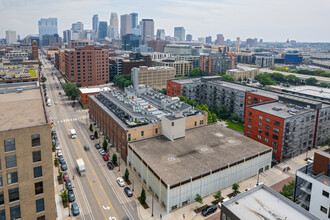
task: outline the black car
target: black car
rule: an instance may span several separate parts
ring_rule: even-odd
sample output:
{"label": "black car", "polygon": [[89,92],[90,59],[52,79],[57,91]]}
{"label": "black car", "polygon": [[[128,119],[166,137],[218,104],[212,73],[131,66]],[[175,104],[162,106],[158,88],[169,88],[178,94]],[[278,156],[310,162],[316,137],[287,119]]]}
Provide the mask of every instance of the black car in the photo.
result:
{"label": "black car", "polygon": [[73,189],[72,188],[72,184],[70,180],[68,180],[70,179],[66,180],[66,188],[69,190]]}
{"label": "black car", "polygon": [[71,206],[71,211],[72,209],[73,216],[78,216],[80,213],[79,208],[77,204],[78,203],[73,203]]}
{"label": "black car", "polygon": [[74,202],[75,200],[75,195],[72,189],[70,190],[68,190],[69,200],[69,202]]}
{"label": "black car", "polygon": [[114,166],[112,162],[107,162],[107,167],[108,165],[109,170],[113,170],[114,168]]}
{"label": "black car", "polygon": [[94,135],[90,135],[90,139],[93,140],[95,139]]}
{"label": "black car", "polygon": [[[98,149],[100,149],[101,148],[99,144],[97,144],[99,143],[95,144],[95,148]],[[93,140],[93,139],[92,138],[92,140]]]}
{"label": "black car", "polygon": [[54,134],[54,139],[57,140],[57,134]]}
{"label": "black car", "polygon": [[202,211],[202,215],[204,216],[208,216],[208,215],[213,213],[217,210],[217,206],[216,205],[212,205],[207,207],[203,210]]}
{"label": "black car", "polygon": [[130,188],[129,187],[125,187],[124,190],[124,191],[128,197],[132,197],[133,195],[133,194]]}
{"label": "black car", "polygon": [[74,104],[73,102],[72,107],[75,107],[75,103]]}

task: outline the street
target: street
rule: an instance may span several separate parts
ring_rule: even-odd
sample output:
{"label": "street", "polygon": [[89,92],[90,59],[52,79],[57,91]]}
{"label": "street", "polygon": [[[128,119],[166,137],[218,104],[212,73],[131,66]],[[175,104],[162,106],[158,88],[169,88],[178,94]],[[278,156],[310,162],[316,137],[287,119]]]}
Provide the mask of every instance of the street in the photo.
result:
{"label": "street", "polygon": [[[82,110],[77,102],[75,108],[71,106],[73,102],[65,94],[57,77],[52,78],[51,73],[59,72],[56,70],[52,70],[53,66],[51,63],[43,59],[42,73],[47,77],[46,85],[48,89],[48,94],[51,101],[51,107],[47,107],[50,115],[50,120],[54,122],[60,146],[65,160],[68,165],[68,173],[73,184],[76,201],[80,210],[80,214],[76,219],[99,219],[120,220],[127,216],[130,219],[139,219],[137,212],[136,204],[134,197],[128,198],[121,187],[117,184],[116,179],[119,175],[116,168],[113,170],[109,170],[98,151],[93,145],[100,140],[90,140],[89,135],[91,134],[88,129],[89,125],[88,110]],[[81,177],[76,170],[76,159],[82,158],[85,164],[86,176]],[[77,139],[72,139],[70,135],[70,129],[75,129],[77,134]],[[62,210],[61,216],[65,219],[69,214],[68,207],[66,210]],[[89,147],[90,151],[85,151],[83,147],[86,143]],[[62,192],[55,191],[57,197]],[[57,100],[57,104],[53,103]],[[60,87],[57,90],[56,86]],[[63,93],[60,96],[59,92]],[[101,144],[103,140],[101,137]],[[57,173],[55,177],[57,180]]]}

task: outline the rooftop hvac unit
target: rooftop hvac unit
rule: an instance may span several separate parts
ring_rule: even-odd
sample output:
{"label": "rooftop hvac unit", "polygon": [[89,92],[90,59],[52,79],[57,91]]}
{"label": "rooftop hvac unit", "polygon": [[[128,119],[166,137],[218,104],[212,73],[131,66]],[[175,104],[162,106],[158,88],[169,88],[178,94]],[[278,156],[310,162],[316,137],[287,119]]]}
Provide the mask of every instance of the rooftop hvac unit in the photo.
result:
{"label": "rooftop hvac unit", "polygon": [[305,109],[303,108],[305,107],[301,106],[296,105],[295,108],[295,109],[299,109],[300,110]]}
{"label": "rooftop hvac unit", "polygon": [[277,111],[279,111],[283,109],[279,107],[278,107],[273,107],[272,110]]}

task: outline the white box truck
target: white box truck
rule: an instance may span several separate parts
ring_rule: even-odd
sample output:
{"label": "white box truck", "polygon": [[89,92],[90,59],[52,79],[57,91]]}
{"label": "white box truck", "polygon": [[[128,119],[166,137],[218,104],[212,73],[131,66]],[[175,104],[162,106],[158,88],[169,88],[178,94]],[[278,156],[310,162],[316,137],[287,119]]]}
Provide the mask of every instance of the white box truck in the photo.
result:
{"label": "white box truck", "polygon": [[81,176],[85,176],[85,165],[83,159],[79,158],[81,159],[78,159],[76,160],[77,164],[77,170]]}
{"label": "white box truck", "polygon": [[75,129],[72,129],[70,130],[71,134],[71,138],[74,139],[76,138],[76,133]]}

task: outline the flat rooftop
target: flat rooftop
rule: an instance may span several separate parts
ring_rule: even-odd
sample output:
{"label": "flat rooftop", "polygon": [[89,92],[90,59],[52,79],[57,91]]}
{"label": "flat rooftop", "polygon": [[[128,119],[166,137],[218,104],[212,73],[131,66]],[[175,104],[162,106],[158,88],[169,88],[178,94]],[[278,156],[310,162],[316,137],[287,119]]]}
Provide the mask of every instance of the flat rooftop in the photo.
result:
{"label": "flat rooftop", "polygon": [[[3,94],[0,93],[0,131],[4,131],[8,130],[21,128],[28,127],[45,124],[47,122],[44,110],[40,88],[33,88],[32,84],[29,90],[24,90],[20,93],[15,92],[11,92]],[[0,92],[4,90],[6,88],[0,88]],[[9,88],[13,90],[13,87]]]}
{"label": "flat rooftop", "polygon": [[330,100],[330,89],[328,88],[324,88],[313,86],[300,86],[288,87],[290,88],[276,86],[276,87],[273,88],[278,88],[283,89],[287,91],[291,91],[297,93],[308,95],[316,97],[325,98]]}
{"label": "flat rooftop", "polygon": [[318,219],[304,209],[300,207],[291,201],[287,199],[280,194],[274,191],[262,184],[252,189],[237,196],[222,204],[240,219],[261,219],[276,220],[280,219],[293,220],[314,220]]}
{"label": "flat rooftop", "polygon": [[262,144],[240,134],[230,129],[223,127],[219,123],[215,123],[200,127],[186,130],[184,138],[180,138],[172,141],[163,136],[160,136],[138,141],[130,142],[129,146],[159,177],[161,177],[162,181],[169,185],[173,185],[210,172],[227,166],[238,161],[263,153],[270,152],[270,148]]}

